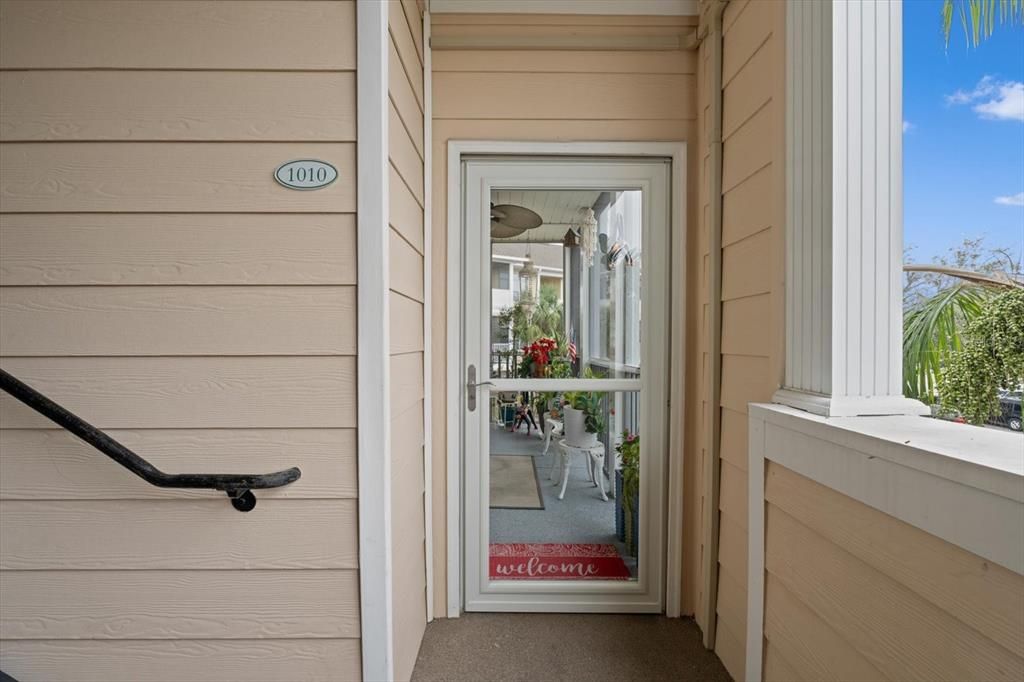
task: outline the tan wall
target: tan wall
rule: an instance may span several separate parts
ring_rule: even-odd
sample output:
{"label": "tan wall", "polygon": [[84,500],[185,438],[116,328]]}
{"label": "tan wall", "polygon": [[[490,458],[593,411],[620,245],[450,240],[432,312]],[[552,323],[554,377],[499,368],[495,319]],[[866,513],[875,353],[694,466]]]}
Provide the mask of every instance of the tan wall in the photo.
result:
{"label": "tan wall", "polygon": [[426,565],[424,511],[424,303],[424,146],[422,18],[414,0],[389,1],[389,24],[391,47],[389,63],[390,247],[391,437],[393,580],[395,677],[400,680],[410,678],[426,623]]}
{"label": "tan wall", "polygon": [[[696,257],[697,139],[696,53],[692,51],[636,52],[591,52],[546,50],[444,51],[433,50],[433,149],[432,282],[433,292],[432,338],[435,348],[446,348],[446,231],[447,143],[451,140],[608,141],[688,141],[687,254],[687,348],[696,348],[698,261]],[[696,18],[498,15],[435,15],[432,19],[433,36],[673,35],[689,33]],[[433,487],[434,592],[437,605],[446,604],[445,417],[437,410],[433,431]],[[685,458],[684,611],[691,614],[695,607],[699,560],[690,550],[700,522],[694,457]],[[443,354],[435,353],[432,369],[433,395],[445,396],[446,368]],[[698,373],[695,353],[688,360],[688,376],[692,380]],[[696,381],[687,386],[687,403],[696,404]]]}
{"label": "tan wall", "polygon": [[[110,433],[166,471],[261,472],[299,465],[304,477],[288,488],[260,493],[256,510],[241,515],[221,493],[163,490],[152,487],[4,395],[0,400],[0,653],[3,670],[21,680],[352,679],[359,675],[355,411],[355,15],[353,2],[4,2],[0,6],[0,349],[2,366]],[[297,193],[276,185],[271,172],[284,160],[322,157],[339,168],[340,180],[324,190]]]}
{"label": "tan wall", "polygon": [[[782,371],[784,296],[783,290],[784,196],[784,3],[765,0],[733,0],[726,8],[723,20],[723,117],[722,364],[721,410],[720,519],[716,651],[734,678],[743,680],[746,624],[747,530],[747,403],[768,402],[779,383]],[[701,45],[702,96],[710,100],[708,44]],[[709,229],[700,230],[705,274],[709,267]],[[702,220],[708,221],[707,187],[702,185]],[[708,421],[704,421],[694,447],[704,445]],[[701,393],[705,418],[710,418],[705,384]],[[710,357],[704,353],[704,377],[710,373]],[[705,328],[703,338],[708,339],[711,331]],[[702,291],[707,291],[708,281],[705,277]],[[707,134],[707,124],[702,120],[702,130]]]}
{"label": "tan wall", "polygon": [[1021,680],[1024,676],[1024,577],[770,462],[766,470],[766,513],[765,680]]}

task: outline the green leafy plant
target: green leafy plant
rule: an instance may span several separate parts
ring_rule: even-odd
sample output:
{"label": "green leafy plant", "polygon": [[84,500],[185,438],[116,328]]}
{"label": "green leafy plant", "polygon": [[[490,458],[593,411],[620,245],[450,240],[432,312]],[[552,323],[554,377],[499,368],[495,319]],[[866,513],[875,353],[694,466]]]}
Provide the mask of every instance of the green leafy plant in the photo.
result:
{"label": "green leafy plant", "polygon": [[639,493],[640,477],[639,469],[640,465],[640,439],[638,434],[633,434],[625,429],[622,433],[622,440],[616,447],[620,462],[620,471],[622,478],[622,501],[624,512],[627,546],[631,546],[634,529],[632,527],[633,514]]}
{"label": "green leafy plant", "polygon": [[[571,391],[563,393],[563,403],[574,409],[584,412],[585,418],[585,430],[590,433],[597,434],[603,433],[606,427],[604,422],[602,409],[603,393],[592,391]],[[591,379],[595,376],[590,368],[585,368],[583,379]]]}
{"label": "green leafy plant", "polygon": [[[572,371],[572,367],[570,362],[564,357],[553,358],[548,367],[547,378],[570,378]],[[552,402],[557,400],[559,394],[556,392],[537,392],[536,405],[538,412],[542,414],[547,412]],[[559,352],[564,352],[565,345],[564,337],[559,339]]]}
{"label": "green leafy plant", "polygon": [[997,22],[1006,26],[1024,25],[1024,0],[944,0],[940,11],[942,32],[948,47],[954,15],[958,15],[963,29],[965,39],[969,45],[976,47],[993,34]]}
{"label": "green leafy plant", "polygon": [[573,408],[584,412],[585,418],[585,430],[590,433],[597,434],[603,433],[605,429],[605,425],[601,411],[602,395],[596,392],[580,392],[574,397],[570,404]]}
{"label": "green leafy plant", "polygon": [[534,306],[529,306],[522,300],[501,310],[498,315],[499,328],[510,331],[513,348],[519,348],[524,345],[529,345],[541,338],[556,338],[564,333],[564,306],[559,300],[559,288],[553,285],[543,285],[541,289],[539,299]]}
{"label": "green leafy plant", "polygon": [[903,344],[904,394],[930,404],[936,400],[940,373],[952,354],[962,349],[963,343],[961,331],[966,324],[980,315],[989,293],[982,287],[960,283],[935,293],[929,297],[921,298],[904,316]]}
{"label": "green leafy plant", "polygon": [[958,410],[967,421],[976,424],[983,423],[999,411],[998,389],[1017,389],[1024,381],[1024,288],[1015,287],[998,294],[986,301],[980,314],[966,325],[962,347],[951,355],[940,377],[939,392],[943,409]]}
{"label": "green leafy plant", "polygon": [[999,291],[1023,286],[1021,257],[1010,248],[990,248],[983,238],[967,238],[929,263],[913,263],[913,246],[908,246],[905,255],[903,299],[904,303],[903,356],[904,394],[930,404],[937,402],[940,375],[952,355],[963,347],[964,331],[969,323],[980,315],[987,302]]}

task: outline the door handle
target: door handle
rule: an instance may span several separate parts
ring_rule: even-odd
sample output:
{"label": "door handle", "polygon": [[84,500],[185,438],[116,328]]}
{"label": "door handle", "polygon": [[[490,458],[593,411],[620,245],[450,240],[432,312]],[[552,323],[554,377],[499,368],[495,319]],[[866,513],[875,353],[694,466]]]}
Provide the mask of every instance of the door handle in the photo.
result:
{"label": "door handle", "polygon": [[470,412],[475,411],[477,404],[477,387],[487,385],[494,385],[492,381],[476,382],[476,366],[471,364],[467,369],[467,380],[466,384],[467,394],[467,408]]}

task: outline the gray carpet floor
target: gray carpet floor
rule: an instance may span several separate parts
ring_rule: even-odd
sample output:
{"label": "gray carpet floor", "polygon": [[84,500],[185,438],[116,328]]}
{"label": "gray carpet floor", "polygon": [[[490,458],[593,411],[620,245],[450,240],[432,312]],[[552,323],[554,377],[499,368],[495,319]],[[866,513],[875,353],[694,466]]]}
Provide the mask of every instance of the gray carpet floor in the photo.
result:
{"label": "gray carpet floor", "polygon": [[428,624],[412,678],[416,682],[536,682],[581,680],[619,682],[672,680],[676,682],[726,682],[731,679],[715,654],[703,648],[699,630],[692,620],[649,615],[557,614],[492,614],[470,613],[456,619],[440,619]]}
{"label": "gray carpet floor", "polygon": [[630,571],[635,575],[636,561],[625,552],[625,548],[615,535],[615,503],[611,493],[612,483],[605,481],[609,500],[603,501],[597,488],[590,481],[583,457],[575,457],[572,462],[567,490],[563,500],[556,499],[560,489],[549,476],[557,448],[553,442],[546,456],[540,456],[544,441],[533,433],[528,437],[524,429],[514,434],[494,426],[491,430],[491,454],[535,456],[545,509],[540,510],[490,509],[490,540],[496,543],[590,543],[615,545]]}

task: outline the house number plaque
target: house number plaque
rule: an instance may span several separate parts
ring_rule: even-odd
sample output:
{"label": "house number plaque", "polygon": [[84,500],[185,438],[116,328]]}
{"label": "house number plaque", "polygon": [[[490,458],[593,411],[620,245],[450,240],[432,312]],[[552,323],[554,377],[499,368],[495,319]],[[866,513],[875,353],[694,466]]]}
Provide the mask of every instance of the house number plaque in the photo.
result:
{"label": "house number plaque", "polygon": [[320,189],[334,182],[338,176],[338,171],[334,166],[323,161],[308,159],[300,159],[287,162],[278,167],[274,173],[275,180],[284,187],[296,190],[313,190]]}

